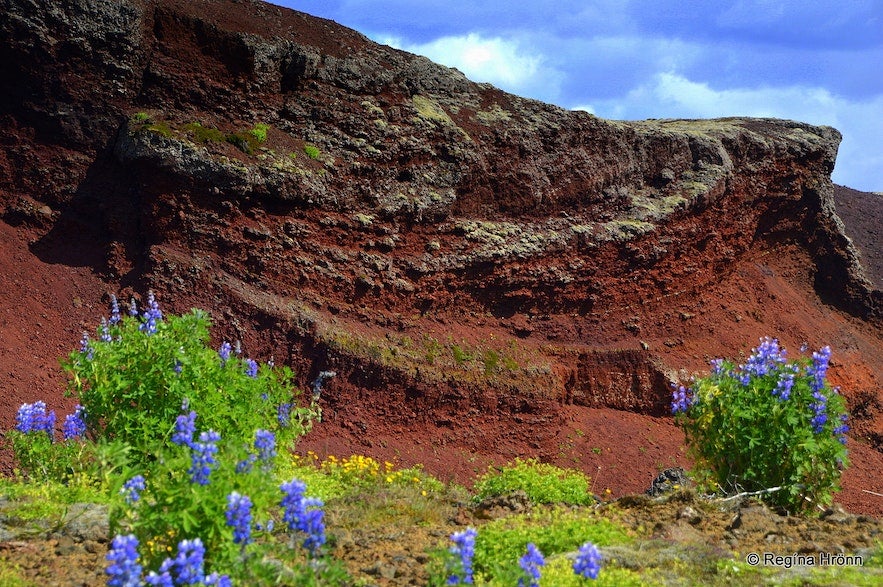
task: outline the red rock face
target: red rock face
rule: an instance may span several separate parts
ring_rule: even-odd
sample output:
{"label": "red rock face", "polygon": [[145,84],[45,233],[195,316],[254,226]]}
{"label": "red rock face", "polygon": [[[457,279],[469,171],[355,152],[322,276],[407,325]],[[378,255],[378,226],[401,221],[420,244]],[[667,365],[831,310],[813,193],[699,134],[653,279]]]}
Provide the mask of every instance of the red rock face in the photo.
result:
{"label": "red rock face", "polygon": [[27,0],[9,0],[0,32],[0,82],[11,90],[0,97],[0,187],[5,355],[1,422],[8,428],[19,403],[39,396],[60,400],[63,379],[54,362],[97,322],[109,292],[142,293],[153,287],[167,312],[201,307],[212,313],[218,338],[241,339],[249,353],[293,365],[305,386],[320,370],[336,370],[322,397],[324,420],[301,445],[324,452],[359,452],[424,464],[439,476],[467,481],[487,464],[526,454],[585,470],[616,493],[644,490],[660,467],[684,462],[683,438],[667,416],[669,382],[705,372],[710,358],[747,354],[762,335],[777,336],[794,353],[803,342],[835,349],[830,378],[842,387],[853,411],[853,468],[847,472],[843,502],[857,510],[880,512],[863,474],[880,464],[881,295],[875,243],[868,230],[848,228],[880,207],[872,194],[853,199],[846,230],[836,213],[830,176],[840,136],[834,129],[774,120],[612,122],[512,96],[323,20],[258,2],[73,2],[37,11]]}

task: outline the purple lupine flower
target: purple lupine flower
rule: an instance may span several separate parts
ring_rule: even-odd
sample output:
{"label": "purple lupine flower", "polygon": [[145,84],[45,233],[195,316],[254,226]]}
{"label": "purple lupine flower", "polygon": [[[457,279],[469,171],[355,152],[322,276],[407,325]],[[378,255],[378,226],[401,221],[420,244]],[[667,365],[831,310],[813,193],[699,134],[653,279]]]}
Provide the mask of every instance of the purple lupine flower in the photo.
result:
{"label": "purple lupine flower", "polygon": [[132,317],[137,317],[138,315],[138,310],[136,301],[133,295],[130,300],[130,304],[128,313]]}
{"label": "purple lupine flower", "polygon": [[257,458],[255,454],[249,454],[247,458],[237,463],[235,471],[240,474],[245,474],[251,472],[253,465]]}
{"label": "purple lupine flower", "polygon": [[268,464],[277,455],[275,447],[276,441],[275,435],[272,431],[258,429],[255,434],[254,446],[257,452],[257,456],[263,463]]}
{"label": "purple lupine flower", "polygon": [[724,359],[722,358],[711,359],[710,364],[712,367],[712,373],[715,375],[724,375]]}
{"label": "purple lupine flower", "polygon": [[180,360],[176,360],[173,369],[176,374],[178,374],[182,373],[183,369],[183,365],[181,361]]}
{"label": "purple lupine flower", "polygon": [[204,584],[207,587],[232,587],[232,581],[228,575],[220,575],[216,572],[214,572],[209,575],[205,577]]}
{"label": "purple lupine flower", "polygon": [[189,414],[183,414],[178,416],[176,420],[175,432],[172,437],[172,441],[176,444],[180,445],[191,446],[194,432],[195,434],[195,420],[197,416],[196,411],[190,411]]}
{"label": "purple lupine flower", "polygon": [[778,368],[778,366],[786,362],[786,350],[779,346],[778,339],[767,337],[760,339],[760,344],[753,351],[746,364],[741,366],[742,376],[740,380],[746,386],[751,376],[763,377]]}
{"label": "purple lupine flower", "polygon": [[291,403],[283,403],[278,406],[277,412],[277,419],[281,427],[287,427],[290,422],[290,414],[293,404]]}
{"label": "purple lupine flower", "polygon": [[838,440],[845,445],[847,442],[846,432],[849,432],[849,427],[846,423],[848,419],[847,414],[841,414],[840,419],[841,424],[833,429],[833,433],[838,436]]}
{"label": "purple lupine flower", "polygon": [[215,456],[218,450],[217,443],[220,439],[220,434],[212,430],[200,434],[199,441],[191,443],[191,468],[187,471],[191,476],[191,482],[200,485],[207,485],[209,482],[209,477],[212,469],[217,463]]}
{"label": "purple lupine flower", "polygon": [[[537,547],[532,543],[527,543],[527,553],[518,561],[520,566],[529,580],[529,587],[539,587],[539,581],[541,574],[539,568],[545,564],[544,557]],[[525,587],[525,577],[521,577],[518,582],[518,587]]]}
{"label": "purple lupine flower", "polygon": [[252,503],[249,497],[234,491],[227,496],[226,524],[233,528],[233,540],[235,544],[241,544],[244,546],[251,542],[251,533],[252,515],[251,513]]}
{"label": "purple lupine flower", "polygon": [[829,346],[825,346],[817,352],[812,353],[812,365],[807,368],[807,375],[812,378],[810,385],[814,391],[819,392],[825,387],[825,378],[829,365],[832,352]]}
{"label": "purple lupine flower", "polygon": [[149,335],[156,333],[157,329],[157,322],[163,319],[162,313],[152,291],[148,291],[147,307],[142,316],[142,323],[139,327],[139,329]]}
{"label": "purple lupine flower", "polygon": [[141,494],[146,488],[145,478],[139,474],[126,481],[120,490],[120,494],[125,496],[125,502],[131,505],[136,503],[140,500]]}
{"label": "purple lupine flower", "polygon": [[257,378],[258,372],[258,366],[257,362],[249,358],[250,359],[245,359],[246,368],[245,371],[246,375],[252,378]]}
{"label": "purple lupine flower", "polygon": [[154,587],[174,587],[174,582],[170,573],[167,569],[160,574],[153,571],[149,572],[143,581],[148,585]]}
{"label": "purple lupine flower", "polygon": [[456,573],[452,573],[447,580],[447,585],[469,584],[473,584],[473,568],[472,564],[475,551],[475,541],[477,536],[477,532],[473,527],[469,527],[465,530],[451,534],[450,539],[454,544],[450,547],[449,552],[456,557],[459,564],[459,568]]}
{"label": "purple lupine flower", "polygon": [[220,575],[216,572],[208,576],[205,583],[207,587],[233,587],[233,582],[231,578],[227,575]]}
{"label": "purple lupine flower", "polygon": [[94,354],[94,350],[91,343],[88,333],[84,331],[81,338],[80,347],[80,352],[86,355],[86,360],[92,361]]}
{"label": "purple lupine flower", "polygon": [[116,296],[111,293],[111,315],[109,321],[110,324],[116,324],[121,321],[121,317],[119,304]]}
{"label": "purple lupine flower", "polygon": [[32,404],[23,404],[19,409],[16,418],[16,430],[25,434],[33,432],[45,432],[49,437],[51,441],[54,437],[54,431],[56,420],[56,415],[54,411],[47,412],[45,402],[41,401],[37,401]]}
{"label": "purple lupine flower", "polygon": [[138,587],[141,583],[141,574],[142,568],[138,561],[138,539],[132,534],[127,535],[118,535],[113,539],[111,548],[106,557],[107,561],[111,563],[105,570],[109,577],[107,583],[108,587]]}
{"label": "purple lupine flower", "polygon": [[827,421],[827,397],[820,391],[813,391],[813,397],[815,401],[810,405],[814,412],[814,415],[811,422],[814,432],[818,434],[822,432]]}
{"label": "purple lupine flower", "polygon": [[100,332],[99,340],[102,342],[108,343],[112,341],[112,337],[110,333],[108,322],[102,317],[100,320],[99,332]]}
{"label": "purple lupine flower", "polygon": [[290,530],[298,530],[307,534],[303,544],[313,557],[317,555],[319,549],[326,541],[323,518],[324,514],[321,509],[309,509],[323,507],[323,502],[316,498],[305,498],[306,485],[301,481],[294,479],[280,485],[283,495],[280,506],[284,509],[283,519],[288,525]]}
{"label": "purple lupine flower", "polygon": [[[671,408],[673,415],[676,415],[687,411],[692,403],[691,398],[688,394],[689,391],[684,386],[680,386],[673,390]],[[675,383],[672,383],[672,387],[674,387]]]}
{"label": "purple lupine flower", "polygon": [[67,415],[62,428],[64,440],[68,440],[78,438],[85,435],[87,428],[84,418],[85,410],[83,405],[76,405],[73,413]]}
{"label": "purple lupine flower", "polygon": [[161,573],[171,571],[176,585],[196,585],[201,583],[205,580],[204,569],[204,562],[205,548],[199,537],[191,540],[182,540],[178,545],[177,556],[173,559],[167,559],[160,568]]}
{"label": "purple lupine flower", "polygon": [[232,347],[230,343],[225,340],[221,345],[218,351],[219,356],[222,364],[225,364],[229,359],[232,351]]}
{"label": "purple lupine flower", "polygon": [[585,542],[579,549],[573,564],[574,573],[585,578],[596,579],[600,571],[602,557],[597,547],[590,542]]}
{"label": "purple lupine flower", "polygon": [[783,371],[779,374],[779,378],[776,387],[772,390],[773,395],[777,396],[781,401],[787,401],[790,397],[791,390],[794,383],[794,373],[792,372]]}

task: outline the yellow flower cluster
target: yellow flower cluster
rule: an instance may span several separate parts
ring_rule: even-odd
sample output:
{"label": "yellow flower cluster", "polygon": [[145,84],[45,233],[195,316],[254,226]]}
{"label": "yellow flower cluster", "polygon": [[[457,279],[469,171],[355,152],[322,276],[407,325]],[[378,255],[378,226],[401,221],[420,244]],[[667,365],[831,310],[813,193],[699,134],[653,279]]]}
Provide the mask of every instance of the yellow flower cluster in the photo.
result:
{"label": "yellow flower cluster", "polygon": [[305,456],[294,455],[294,461],[296,465],[314,465],[327,474],[351,482],[367,481],[372,482],[381,482],[389,484],[398,483],[409,483],[418,484],[422,483],[422,478],[415,473],[414,469],[396,469],[396,465],[389,461],[380,462],[370,457],[362,455],[354,455],[341,459],[333,455],[327,456],[323,461],[312,451],[308,451]]}
{"label": "yellow flower cluster", "polygon": [[174,551],[172,546],[176,534],[174,529],[169,529],[165,535],[160,535],[147,540],[145,544],[148,552],[148,556],[152,557],[160,553],[170,553]]}

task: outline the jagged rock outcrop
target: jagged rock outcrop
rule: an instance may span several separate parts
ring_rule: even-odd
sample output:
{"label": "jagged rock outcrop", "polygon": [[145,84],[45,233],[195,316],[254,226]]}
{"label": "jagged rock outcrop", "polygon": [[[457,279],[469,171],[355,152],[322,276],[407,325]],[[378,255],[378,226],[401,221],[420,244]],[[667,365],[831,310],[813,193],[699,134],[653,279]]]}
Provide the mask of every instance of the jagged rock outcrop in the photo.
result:
{"label": "jagged rock outcrop", "polygon": [[[825,321],[820,301],[857,318],[862,335],[840,335],[847,352],[841,379],[876,394],[881,363],[881,290],[868,279],[834,209],[831,175],[841,135],[835,129],[771,119],[610,121],[513,96],[419,57],[384,46],[328,21],[251,0],[162,0],[86,1],[0,0],[0,83],[0,200],[6,221],[41,228],[32,250],[46,260],[71,263],[71,243],[85,241],[104,258],[93,264],[114,287],[154,288],[170,308],[204,307],[212,312],[219,329],[300,368],[303,380],[330,366],[340,373],[325,413],[341,432],[364,437],[371,421],[448,426],[459,418],[494,415],[500,436],[529,425],[558,423],[557,406],[572,403],[663,415],[668,407],[668,382],[719,354],[733,355],[763,334],[779,334],[795,349],[804,339],[817,346],[839,331]],[[875,412],[860,426],[876,434],[880,425]]]}

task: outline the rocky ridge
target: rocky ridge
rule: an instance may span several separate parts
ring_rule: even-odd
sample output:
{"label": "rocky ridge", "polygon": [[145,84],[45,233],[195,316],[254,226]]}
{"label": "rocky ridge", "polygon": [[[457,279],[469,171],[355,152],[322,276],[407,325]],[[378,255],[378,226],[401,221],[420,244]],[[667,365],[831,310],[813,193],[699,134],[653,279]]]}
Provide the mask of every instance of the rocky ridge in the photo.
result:
{"label": "rocky ridge", "polygon": [[[836,214],[831,177],[840,136],[835,129],[769,119],[610,121],[513,96],[428,60],[373,43],[359,33],[308,15],[249,0],[130,0],[119,2],[0,0],[0,79],[9,90],[0,97],[0,204],[5,222],[27,235],[32,262],[58,267],[88,267],[103,280],[105,292],[157,292],[168,312],[199,306],[212,312],[219,338],[239,339],[254,353],[296,366],[304,385],[325,368],[338,372],[322,399],[326,422],[305,443],[323,451],[364,449],[415,461],[438,454],[435,466],[455,476],[473,471],[463,452],[481,455],[481,463],[528,453],[596,471],[589,449],[612,440],[603,431],[649,414],[654,460],[680,459],[681,448],[666,419],[669,381],[687,378],[716,356],[735,356],[765,334],[778,335],[788,347],[832,345],[836,354],[831,376],[845,391],[853,412],[857,454],[878,460],[882,436],[879,392],[883,356],[881,286]],[[643,487],[659,465],[644,458],[641,468],[617,471],[622,491]],[[98,321],[100,301],[90,300],[94,317],[77,316],[67,325]],[[10,405],[25,398],[18,387],[6,394]],[[619,455],[643,460],[635,445]],[[589,422],[597,433],[582,439]]]}

